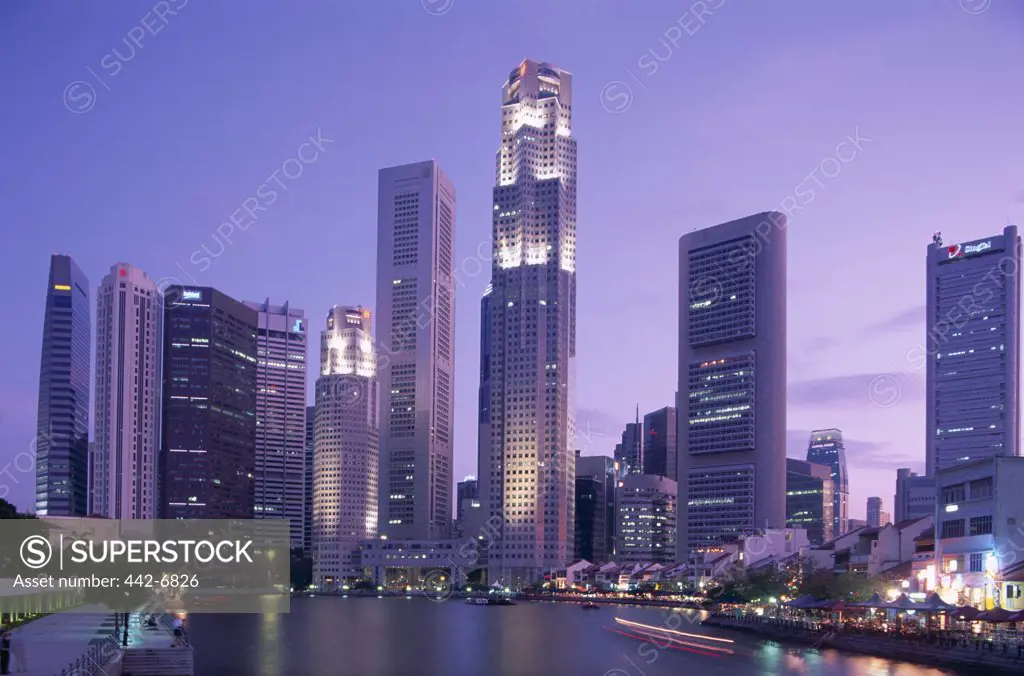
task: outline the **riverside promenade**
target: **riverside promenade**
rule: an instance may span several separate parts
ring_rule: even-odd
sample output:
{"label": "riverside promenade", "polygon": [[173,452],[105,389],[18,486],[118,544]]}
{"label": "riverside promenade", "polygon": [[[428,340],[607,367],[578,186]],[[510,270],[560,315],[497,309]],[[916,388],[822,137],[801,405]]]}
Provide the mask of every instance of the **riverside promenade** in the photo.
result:
{"label": "riverside promenade", "polygon": [[107,676],[109,670],[103,670],[104,665],[117,660],[120,651],[112,640],[115,623],[113,615],[57,613],[27,623],[12,631],[12,655],[11,674],[19,673],[17,656],[23,652],[27,663],[24,667],[23,676],[58,676],[63,673],[75,676]]}

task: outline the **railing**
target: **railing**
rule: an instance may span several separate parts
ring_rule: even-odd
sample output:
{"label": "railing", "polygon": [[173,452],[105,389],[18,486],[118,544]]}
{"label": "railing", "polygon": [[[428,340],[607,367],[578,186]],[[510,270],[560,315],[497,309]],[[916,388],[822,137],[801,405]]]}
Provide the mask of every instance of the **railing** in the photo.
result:
{"label": "railing", "polygon": [[115,655],[119,655],[121,649],[117,637],[109,636],[101,643],[95,645],[54,676],[95,676],[101,672],[105,666],[114,661]]}

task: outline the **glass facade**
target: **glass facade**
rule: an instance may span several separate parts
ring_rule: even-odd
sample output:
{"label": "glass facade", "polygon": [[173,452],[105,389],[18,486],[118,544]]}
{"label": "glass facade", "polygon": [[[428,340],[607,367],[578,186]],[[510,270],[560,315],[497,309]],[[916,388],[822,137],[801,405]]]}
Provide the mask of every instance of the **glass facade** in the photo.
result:
{"label": "glass facade", "polygon": [[35,512],[40,516],[86,516],[88,508],[88,486],[91,344],[91,312],[87,279],[72,259],[64,254],[51,256],[44,317],[35,445],[36,469]]}
{"label": "glass facade", "polygon": [[754,528],[755,494],[755,467],[751,465],[730,467],[719,467],[700,470],[694,469],[689,472],[687,489],[688,543],[690,551],[703,551],[717,546],[725,540],[735,539]]}
{"label": "glass facade", "polygon": [[755,433],[755,357],[752,351],[742,355],[689,364],[688,401],[688,444],[690,453],[711,453],[754,449]]}
{"label": "glass facade", "polygon": [[833,504],[832,513],[833,517],[832,532],[834,537],[846,533],[850,529],[848,511],[849,489],[845,447],[841,430],[833,428],[811,431],[806,458],[807,462],[830,467],[833,490]]}
{"label": "glass facade", "polygon": [[786,489],[787,527],[806,529],[810,544],[819,545],[833,538],[833,494],[831,469],[823,465],[787,458],[787,484]]}

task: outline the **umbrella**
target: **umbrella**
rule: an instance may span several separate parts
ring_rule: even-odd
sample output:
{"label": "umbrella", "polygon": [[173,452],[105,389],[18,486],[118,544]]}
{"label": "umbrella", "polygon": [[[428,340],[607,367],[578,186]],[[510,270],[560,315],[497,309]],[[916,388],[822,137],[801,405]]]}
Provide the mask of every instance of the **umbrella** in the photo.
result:
{"label": "umbrella", "polygon": [[1013,622],[1024,622],[1024,610],[1020,610],[1013,613],[1008,619],[1008,621]]}
{"label": "umbrella", "polygon": [[801,597],[784,603],[783,605],[788,607],[800,609],[809,609],[817,607],[818,602],[813,595],[808,594]]}
{"label": "umbrella", "polygon": [[892,602],[884,605],[885,608],[901,610],[916,610],[921,608],[921,606],[913,601],[905,594],[900,594],[900,596]]}
{"label": "umbrella", "polygon": [[980,613],[981,611],[971,606],[962,606],[964,607],[955,608],[949,611],[949,614],[953,616],[956,619],[968,621],[974,621]]}
{"label": "umbrella", "polygon": [[1003,608],[997,607],[979,613],[976,618],[978,620],[985,621],[991,623],[997,623],[1008,622],[1010,617],[1016,614]]}
{"label": "umbrella", "polygon": [[944,601],[941,598],[938,594],[933,592],[925,601],[920,604],[921,610],[934,611],[946,611],[955,609],[955,606]]}
{"label": "umbrella", "polygon": [[882,599],[880,595],[876,591],[868,600],[864,602],[850,604],[853,606],[867,608],[880,608],[888,606]]}

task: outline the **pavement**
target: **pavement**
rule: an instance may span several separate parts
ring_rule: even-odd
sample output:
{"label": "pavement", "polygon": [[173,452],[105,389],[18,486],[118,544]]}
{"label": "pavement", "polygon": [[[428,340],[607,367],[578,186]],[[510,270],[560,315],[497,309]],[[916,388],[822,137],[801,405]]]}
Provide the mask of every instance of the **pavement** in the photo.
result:
{"label": "pavement", "polygon": [[[99,614],[57,613],[34,620],[12,631],[12,658],[10,668],[11,674],[20,674],[24,676],[60,676],[62,670],[66,670],[66,676],[92,676],[98,671],[89,669],[89,665],[108,661],[117,653],[117,649],[105,643],[105,639],[113,634],[115,616]],[[24,656],[26,664],[19,665],[18,658],[20,654]]]}

